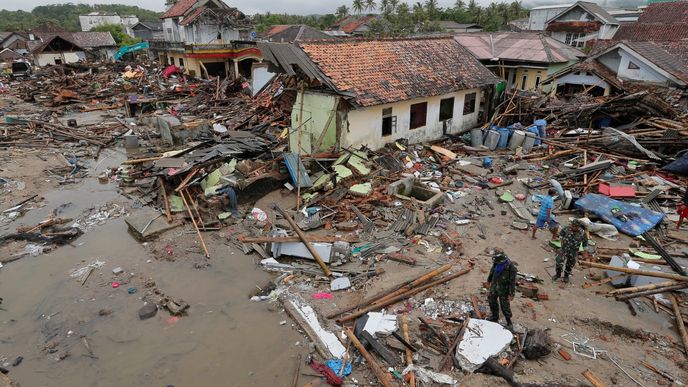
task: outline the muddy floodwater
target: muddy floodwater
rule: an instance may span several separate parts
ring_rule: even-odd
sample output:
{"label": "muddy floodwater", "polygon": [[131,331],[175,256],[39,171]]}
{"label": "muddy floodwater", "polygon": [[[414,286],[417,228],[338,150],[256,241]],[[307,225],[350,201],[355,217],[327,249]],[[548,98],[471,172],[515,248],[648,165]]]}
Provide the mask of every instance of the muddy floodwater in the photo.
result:
{"label": "muddy floodwater", "polygon": [[[0,268],[0,296],[4,299],[0,313],[0,359],[11,364],[19,355],[25,358],[21,364],[10,368],[10,376],[23,386],[290,386],[298,354],[307,352],[304,338],[289,324],[279,324],[288,318],[281,309],[266,302],[250,302],[249,295],[256,285],[265,283],[270,277],[254,264],[253,259],[213,238],[208,238],[211,257],[208,268],[196,269],[183,250],[176,252],[174,261],[162,261],[154,258],[145,247],[131,236],[122,217],[113,217],[98,225],[88,226],[85,234],[72,243],[40,256],[23,258]],[[60,216],[77,219],[91,208],[98,208],[114,200],[126,203],[114,184],[99,184],[95,177],[106,167],[117,165],[125,157],[121,151],[104,151],[99,162],[91,162],[89,177],[80,183],[43,193],[46,206],[32,210],[0,232],[11,232],[20,224],[34,224],[44,219],[55,209]],[[152,319],[140,321],[136,312],[143,306],[142,297],[146,280],[153,280],[157,288],[190,304],[188,315],[178,319],[161,309]],[[70,273],[95,261],[105,262],[100,268],[94,271],[83,286]],[[111,286],[114,277],[112,268],[122,267],[126,273],[117,277],[127,283],[116,289]],[[185,227],[170,231],[179,240],[195,237]],[[137,293],[129,294],[128,288],[136,288]]]}

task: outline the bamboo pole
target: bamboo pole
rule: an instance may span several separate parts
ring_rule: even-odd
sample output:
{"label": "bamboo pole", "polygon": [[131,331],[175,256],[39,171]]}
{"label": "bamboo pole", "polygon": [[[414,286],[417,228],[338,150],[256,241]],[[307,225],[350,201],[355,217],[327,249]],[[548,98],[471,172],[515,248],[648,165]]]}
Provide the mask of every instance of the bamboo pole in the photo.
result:
{"label": "bamboo pole", "polygon": [[341,324],[354,319],[365,314],[370,311],[374,311],[408,298],[416,294],[440,284],[442,284],[467,273],[471,271],[470,267],[446,276],[424,285],[412,289],[395,297],[388,299],[382,303],[376,303],[357,311],[350,315],[341,318],[335,321]]}
{"label": "bamboo pole", "polygon": [[592,262],[582,261],[580,263],[585,266],[596,268],[609,270],[614,271],[647,276],[659,278],[663,278],[670,279],[678,281],[688,281],[688,277],[675,274],[652,271],[640,270],[633,269],[622,267],[618,267],[596,263]]}
{"label": "bamboo pole", "polygon": [[161,156],[157,157],[153,157],[137,159],[127,160],[122,163],[124,165],[130,165],[139,164],[143,163],[156,161],[161,159],[164,157]]}
{"label": "bamboo pole", "polygon": [[322,259],[318,253],[311,244],[308,240],[304,233],[300,230],[298,226],[292,218],[283,210],[277,205],[273,204],[273,209],[281,214],[287,221],[293,230],[299,237],[301,241],[306,247],[321,268],[324,273],[327,277],[332,277],[333,275],[329,268]]}
{"label": "bamboo pole", "polygon": [[361,354],[366,360],[368,362],[368,366],[381,384],[382,386],[387,387],[392,387],[389,373],[385,372],[381,367],[377,361],[364,347],[360,342],[351,329],[347,327],[344,331],[354,345]]}
{"label": "bamboo pole", "polygon": [[631,287],[613,290],[608,293],[609,295],[613,295],[626,293],[630,293],[647,290],[654,289],[662,287],[671,286],[678,283],[674,281],[665,281],[667,282],[655,283],[641,286]]}
{"label": "bamboo pole", "polygon": [[360,302],[356,305],[348,308],[341,309],[330,314],[326,318],[331,319],[356,309],[362,308],[386,297],[391,294],[400,294],[411,289],[412,288],[423,283],[450,269],[453,265],[447,264],[432,270],[420,276],[407,281],[387,290],[381,292]]}
{"label": "bamboo pole", "polygon": [[[404,338],[407,342],[410,342],[410,337],[409,332],[408,321],[406,315],[402,314],[400,317],[402,325],[402,329]],[[406,356],[406,360],[407,366],[413,366],[413,352],[407,347],[405,351]],[[408,375],[408,381],[410,387],[416,387],[415,373],[412,370]]]}
{"label": "bamboo pole", "polygon": [[673,291],[683,289],[688,287],[688,283],[684,282],[683,283],[679,283],[675,285],[669,286],[653,289],[646,290],[638,292],[620,295],[617,295],[616,298],[619,301],[623,301],[643,296],[653,295],[654,294]]}
{"label": "bamboo pole", "polygon": [[206,258],[209,258],[209,254],[208,250],[201,233],[195,219],[190,207],[185,197],[185,192],[183,189],[181,192],[180,190],[180,195],[189,215],[191,218],[194,227],[196,231],[205,253]]}
{"label": "bamboo pole", "polygon": [[173,220],[170,208],[169,200],[167,194],[164,184],[164,180],[162,177],[158,177],[158,179],[163,196],[163,202],[168,223],[172,223]]}
{"label": "bamboo pole", "polygon": [[678,329],[681,336],[684,348],[684,352],[688,355],[688,334],[686,330],[680,310],[678,302],[675,296],[671,296],[672,301],[673,309]]}

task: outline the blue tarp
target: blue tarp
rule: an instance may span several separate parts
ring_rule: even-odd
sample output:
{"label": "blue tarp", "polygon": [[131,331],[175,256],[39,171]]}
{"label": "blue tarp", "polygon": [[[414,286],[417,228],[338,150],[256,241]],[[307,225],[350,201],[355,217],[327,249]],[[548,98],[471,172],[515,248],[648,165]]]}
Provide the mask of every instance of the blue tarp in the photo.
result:
{"label": "blue tarp", "polygon": [[685,152],[683,155],[664,167],[662,169],[668,172],[683,176],[688,176],[688,152]]}
{"label": "blue tarp", "polygon": [[[594,214],[601,218],[606,222],[615,226],[619,231],[631,236],[638,236],[654,228],[657,224],[663,220],[664,214],[652,211],[641,207],[637,207],[620,201],[615,200],[603,195],[595,194],[587,194],[576,201],[575,206],[580,210],[585,212]],[[611,209],[615,207],[621,208],[622,214],[629,218],[625,222],[613,215]]]}
{"label": "blue tarp", "polygon": [[296,171],[299,169],[301,175],[300,180],[300,184],[301,188],[305,188],[312,187],[313,184],[310,177],[307,172],[303,163],[299,163],[298,157],[295,153],[291,153],[285,152],[283,155],[284,161],[288,171],[292,179],[295,188],[298,186],[299,179]]}

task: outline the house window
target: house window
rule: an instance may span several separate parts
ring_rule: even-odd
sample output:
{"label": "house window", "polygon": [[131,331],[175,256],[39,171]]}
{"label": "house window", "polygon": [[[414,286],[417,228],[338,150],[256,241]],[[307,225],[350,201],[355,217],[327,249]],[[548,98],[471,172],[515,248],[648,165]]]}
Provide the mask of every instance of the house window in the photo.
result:
{"label": "house window", "polygon": [[585,36],[583,33],[567,33],[565,39],[565,44],[575,47],[579,47],[579,48],[584,46],[584,41],[580,40]]}
{"label": "house window", "polygon": [[397,121],[397,117],[392,115],[393,114],[392,107],[383,109],[382,114],[382,136],[390,136],[396,129]]}
{"label": "house window", "polygon": [[535,83],[535,89],[537,89],[538,88],[540,84],[541,78],[540,76],[536,76]]}
{"label": "house window", "polygon": [[639,69],[639,66],[638,65],[631,61],[629,61],[628,65],[628,69],[632,69],[635,70]]}
{"label": "house window", "polygon": [[184,62],[183,58],[180,58],[178,59],[179,63],[179,67],[184,67]]}
{"label": "house window", "polygon": [[454,104],[455,97],[443,99],[440,101],[440,105],[439,120],[444,121],[449,120],[453,118]]}
{"label": "house window", "polygon": [[411,105],[410,110],[410,123],[409,128],[414,129],[425,126],[427,117],[427,102],[422,102],[424,103],[419,103]]}
{"label": "house window", "polygon": [[527,81],[527,75],[523,75],[521,82],[521,87],[519,87],[523,90],[525,90]]}
{"label": "house window", "polygon": [[463,110],[463,115],[468,115],[474,113],[476,108],[476,100],[477,94],[475,93],[470,93],[465,96]]}

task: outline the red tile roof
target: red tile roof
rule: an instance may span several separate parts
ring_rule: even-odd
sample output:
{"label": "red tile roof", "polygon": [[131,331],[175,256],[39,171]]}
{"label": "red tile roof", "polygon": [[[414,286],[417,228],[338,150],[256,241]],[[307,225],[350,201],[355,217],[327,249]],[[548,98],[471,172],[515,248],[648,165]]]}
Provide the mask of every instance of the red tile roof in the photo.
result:
{"label": "red tile roof", "polygon": [[167,18],[179,17],[184,15],[194,4],[196,4],[197,0],[180,0],[169,9],[161,16],[162,19]]}
{"label": "red tile roof", "polygon": [[270,37],[286,30],[293,26],[289,25],[274,25],[267,31],[263,34],[263,37]]}
{"label": "red tile roof", "polygon": [[450,93],[465,89],[477,88],[499,82],[498,78],[480,63],[462,46],[451,37],[438,38],[331,41],[300,43],[299,45],[309,57],[332,82],[340,92],[352,92],[355,96],[355,102],[362,106],[370,106]]}
{"label": "red tile roof", "polygon": [[[677,1],[673,2],[661,2],[650,4],[640,16],[638,22],[643,23],[688,23],[688,1]],[[685,24],[683,28],[688,28]]]}
{"label": "red tile roof", "polygon": [[619,29],[614,36],[614,40],[645,41],[676,41],[688,39],[688,23],[629,23],[620,25]]}
{"label": "red tile roof", "polygon": [[348,16],[339,20],[328,29],[331,30],[338,30],[343,31],[350,34],[360,27],[376,19],[376,16],[362,16],[364,17],[356,16]]}

